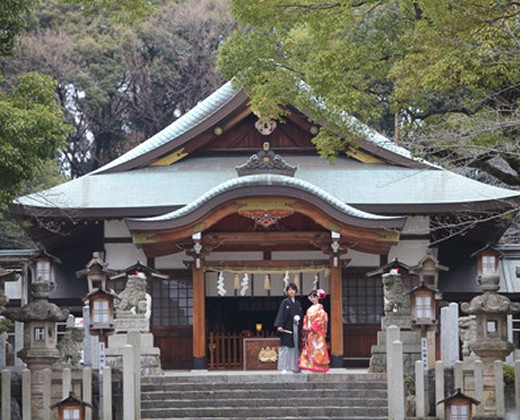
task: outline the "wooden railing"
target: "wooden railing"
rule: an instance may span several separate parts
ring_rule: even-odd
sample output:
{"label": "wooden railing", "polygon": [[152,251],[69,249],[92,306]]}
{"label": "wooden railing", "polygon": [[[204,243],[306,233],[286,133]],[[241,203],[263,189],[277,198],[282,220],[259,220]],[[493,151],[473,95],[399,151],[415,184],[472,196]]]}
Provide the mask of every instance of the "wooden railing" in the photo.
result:
{"label": "wooden railing", "polygon": [[266,331],[261,332],[253,335],[246,332],[210,332],[208,338],[209,358],[208,369],[218,370],[219,369],[227,369],[231,370],[236,369],[243,369],[243,338],[266,337],[274,337],[276,332]]}

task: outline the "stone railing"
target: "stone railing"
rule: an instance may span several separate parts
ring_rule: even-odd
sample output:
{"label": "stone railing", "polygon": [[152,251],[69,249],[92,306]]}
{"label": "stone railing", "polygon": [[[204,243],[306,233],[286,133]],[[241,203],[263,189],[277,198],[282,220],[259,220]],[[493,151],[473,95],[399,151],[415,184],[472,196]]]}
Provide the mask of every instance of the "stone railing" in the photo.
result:
{"label": "stone railing", "polygon": [[[445,418],[445,403],[439,403],[459,389],[461,393],[480,403],[472,405],[473,417],[478,418],[514,418],[519,418],[520,402],[520,360],[515,361],[511,369],[514,373],[514,380],[506,386],[504,379],[504,361],[496,360],[492,370],[484,369],[483,363],[477,358],[469,358],[463,361],[456,361],[451,369],[446,369],[442,361],[436,361],[434,369],[428,371],[424,369],[422,361],[416,361],[414,374],[406,377],[403,372],[403,346],[400,340],[400,332],[398,327],[390,326],[387,330],[387,369],[389,412],[388,419],[399,420],[414,418]],[[484,376],[492,375],[491,381]]]}
{"label": "stone railing", "polygon": [[[95,372],[90,367],[54,369],[46,369],[42,370],[43,382],[43,394],[42,401],[35,401],[31,393],[31,372],[26,368],[22,370],[14,368],[1,370],[0,394],[1,400],[0,418],[4,420],[22,419],[27,420],[34,418],[32,414],[34,404],[38,404],[43,414],[42,420],[53,420],[58,418],[57,410],[51,407],[66,398],[71,391],[79,400],[94,407],[86,407],[85,420],[90,420],[97,418],[120,420],[127,419],[140,419],[140,391],[136,386],[136,377],[140,375],[134,348],[130,345],[125,345],[122,356],[123,360],[122,379],[116,379],[118,373],[109,366],[105,366],[96,377]],[[114,389],[113,384],[122,384],[122,390]],[[96,386],[102,383],[101,391]]]}

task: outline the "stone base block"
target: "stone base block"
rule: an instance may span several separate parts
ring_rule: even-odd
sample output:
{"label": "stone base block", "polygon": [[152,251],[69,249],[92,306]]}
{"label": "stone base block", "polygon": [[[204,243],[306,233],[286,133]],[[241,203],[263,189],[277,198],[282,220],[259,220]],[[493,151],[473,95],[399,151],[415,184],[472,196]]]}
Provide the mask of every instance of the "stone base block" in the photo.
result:
{"label": "stone base block", "polygon": [[116,316],[114,320],[115,329],[116,333],[124,333],[132,331],[143,332],[150,332],[149,321],[150,320],[141,314],[133,314],[130,312],[120,312],[116,312]]}
{"label": "stone base block", "polygon": [[[156,347],[153,347],[153,335],[150,333],[143,333],[139,335],[141,340],[140,359],[140,371],[142,376],[150,376],[163,375],[164,373],[161,366],[160,353],[160,349]],[[128,342],[128,334],[117,334],[108,337],[108,347],[105,352],[106,360],[107,364],[114,368],[122,369],[122,352],[123,348]]]}
{"label": "stone base block", "polygon": [[[127,337],[129,336],[125,333],[120,333],[114,335],[108,336],[108,348],[121,348],[129,343]],[[140,333],[141,349],[150,349],[154,348],[154,343],[153,345],[154,338],[152,333]]]}
{"label": "stone base block", "polygon": [[[160,376],[164,374],[161,366],[160,355],[142,354],[141,353],[140,364],[141,365],[140,370],[141,376]],[[122,355],[115,352],[109,354],[107,351],[106,358],[106,363],[114,369],[122,370],[123,365],[122,360]]]}
{"label": "stone base block", "polygon": [[412,323],[412,319],[411,314],[398,315],[398,314],[387,315],[387,316],[383,317],[381,321],[383,330],[392,325],[399,327],[402,330],[410,330]]}
{"label": "stone base block", "polygon": [[[414,374],[414,366],[416,361],[421,359],[421,336],[420,332],[414,331],[400,331],[400,339],[403,344],[403,366],[405,375],[410,375]],[[379,373],[387,371],[386,364],[387,357],[386,348],[386,331],[380,331],[377,336],[379,344],[372,346],[371,354],[372,353],[369,366],[369,372]]]}

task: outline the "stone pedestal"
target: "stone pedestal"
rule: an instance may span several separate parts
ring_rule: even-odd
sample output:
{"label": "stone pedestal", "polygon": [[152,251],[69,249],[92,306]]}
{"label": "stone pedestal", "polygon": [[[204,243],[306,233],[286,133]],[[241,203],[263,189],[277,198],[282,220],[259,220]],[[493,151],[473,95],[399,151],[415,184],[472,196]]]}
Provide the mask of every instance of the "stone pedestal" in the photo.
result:
{"label": "stone pedestal", "polygon": [[144,315],[140,314],[135,314],[129,311],[117,311],[116,316],[114,322],[116,332],[128,332],[132,331],[145,332],[149,332],[149,320]]}
{"label": "stone pedestal", "polygon": [[[149,376],[162,375],[163,371],[161,366],[160,355],[160,349],[153,346],[153,335],[149,332],[141,332],[140,335],[141,344],[140,355],[140,371],[142,376]],[[122,369],[122,357],[124,345],[132,344],[128,342],[128,333],[120,333],[108,337],[108,347],[105,351],[106,361],[107,364],[114,368]]]}
{"label": "stone pedestal", "polygon": [[115,368],[122,368],[122,359],[123,349],[125,345],[130,344],[127,333],[134,332],[139,333],[141,346],[139,353],[140,355],[140,370],[142,376],[162,375],[163,373],[161,366],[160,355],[160,349],[154,346],[154,339],[153,335],[149,330],[149,320],[144,314],[134,313],[131,311],[117,310],[115,320],[115,335],[108,336],[108,345],[105,353],[106,357],[106,363]]}
{"label": "stone pedestal", "polygon": [[[414,374],[414,366],[416,361],[421,359],[421,333],[418,331],[400,331],[400,340],[403,344],[403,359],[404,375],[406,376]],[[372,346],[370,363],[369,368],[369,372],[379,373],[382,372],[387,372],[387,368],[386,363],[387,359],[386,346],[387,336],[386,331],[380,331],[377,335],[377,345]]]}
{"label": "stone pedestal", "polygon": [[383,330],[391,326],[396,326],[400,328],[400,330],[411,330],[412,320],[411,314],[392,314],[382,318],[381,322]]}

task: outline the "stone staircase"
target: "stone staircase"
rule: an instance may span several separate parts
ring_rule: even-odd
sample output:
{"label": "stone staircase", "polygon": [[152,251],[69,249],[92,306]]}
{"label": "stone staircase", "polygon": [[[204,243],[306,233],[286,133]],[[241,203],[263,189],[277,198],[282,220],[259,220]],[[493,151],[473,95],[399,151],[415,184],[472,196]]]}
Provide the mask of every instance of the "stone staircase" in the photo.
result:
{"label": "stone staircase", "polygon": [[355,373],[341,369],[335,369],[326,374],[283,374],[276,372],[230,372],[178,373],[162,376],[142,378],[141,391],[141,419],[247,419],[251,420],[270,419],[274,420],[283,419],[388,419],[388,405],[385,374]]}

